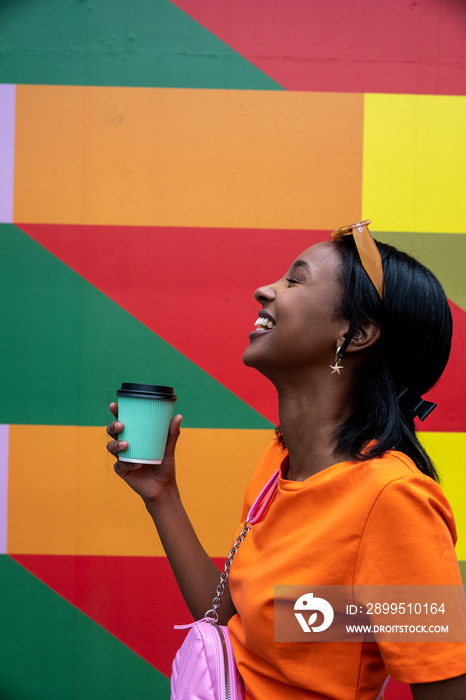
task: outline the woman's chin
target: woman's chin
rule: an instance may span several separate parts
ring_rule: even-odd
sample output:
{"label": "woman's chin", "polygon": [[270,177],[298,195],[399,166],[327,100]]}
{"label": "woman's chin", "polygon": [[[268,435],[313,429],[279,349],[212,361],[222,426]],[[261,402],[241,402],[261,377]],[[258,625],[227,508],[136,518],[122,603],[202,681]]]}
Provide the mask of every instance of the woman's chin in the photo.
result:
{"label": "woman's chin", "polygon": [[261,362],[260,352],[258,352],[258,348],[254,346],[254,339],[246,348],[243,354],[242,361],[245,366],[260,370],[260,366],[263,362],[263,357]]}
{"label": "woman's chin", "polygon": [[243,364],[247,367],[255,369],[266,377],[269,378],[267,370],[268,366],[263,357],[260,357],[259,353],[255,352],[255,348],[248,346],[244,352],[242,358]]}
{"label": "woman's chin", "polygon": [[251,349],[249,345],[244,352],[242,357],[242,361],[245,366],[250,367],[254,367],[254,361],[253,352],[251,352]]}

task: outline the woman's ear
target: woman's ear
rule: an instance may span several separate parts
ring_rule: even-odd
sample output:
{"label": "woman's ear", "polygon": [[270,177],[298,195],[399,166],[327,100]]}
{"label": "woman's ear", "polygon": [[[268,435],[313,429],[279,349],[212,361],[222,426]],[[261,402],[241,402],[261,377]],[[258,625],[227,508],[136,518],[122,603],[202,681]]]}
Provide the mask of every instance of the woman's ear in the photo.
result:
{"label": "woman's ear", "polygon": [[[356,352],[373,346],[379,339],[381,332],[380,327],[377,322],[376,322],[371,319],[363,319],[358,325],[358,327],[345,350],[345,353]],[[346,338],[347,334],[344,334],[342,338],[337,340],[342,341],[337,344],[342,345]]]}

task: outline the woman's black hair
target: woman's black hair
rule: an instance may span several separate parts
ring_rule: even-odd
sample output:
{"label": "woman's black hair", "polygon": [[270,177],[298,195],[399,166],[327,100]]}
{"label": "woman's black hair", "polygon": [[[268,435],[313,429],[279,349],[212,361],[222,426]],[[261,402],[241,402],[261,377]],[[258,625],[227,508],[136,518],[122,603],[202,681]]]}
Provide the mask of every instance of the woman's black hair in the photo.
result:
{"label": "woman's black hair", "polygon": [[[390,449],[395,449],[408,455],[422,472],[438,481],[437,473],[429,457],[416,436],[412,403],[406,400],[407,395],[421,396],[438,381],[447,363],[451,349],[452,317],[443,288],[431,271],[412,257],[387,244],[376,242],[383,264],[385,295],[382,301],[361,264],[352,236],[347,236],[336,242],[342,258],[341,275],[345,293],[337,313],[350,321],[350,326],[342,351],[347,347],[363,319],[371,319],[379,324],[381,331],[380,338],[374,346],[366,351],[357,368],[358,375],[353,413],[336,432],[336,450],[350,455],[352,459],[364,460],[378,456]],[[363,448],[369,441],[373,441],[368,450]],[[403,397],[399,397],[407,389]]]}

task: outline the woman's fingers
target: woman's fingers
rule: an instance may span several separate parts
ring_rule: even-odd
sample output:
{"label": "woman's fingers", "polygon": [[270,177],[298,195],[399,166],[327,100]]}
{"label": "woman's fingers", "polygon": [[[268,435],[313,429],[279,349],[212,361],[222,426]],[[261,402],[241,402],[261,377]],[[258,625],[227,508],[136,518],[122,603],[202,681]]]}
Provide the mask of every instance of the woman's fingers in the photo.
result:
{"label": "woman's fingers", "polygon": [[123,429],[123,423],[122,423],[118,421],[113,421],[107,428],[107,433],[112,437],[116,437]]}
{"label": "woman's fingers", "polygon": [[114,470],[116,474],[124,478],[131,472],[139,470],[144,465],[135,463],[128,463],[117,461],[114,465]]}
{"label": "woman's fingers", "polygon": [[107,443],[107,449],[111,454],[116,455],[120,452],[121,452],[127,449],[128,445],[127,441],[122,441],[114,440]]}
{"label": "woman's fingers", "polygon": [[183,416],[179,414],[172,418],[169,428],[169,432],[166,445],[165,451],[164,458],[173,457],[174,455],[176,444],[180,434],[180,426]]}
{"label": "woman's fingers", "polygon": [[118,416],[118,404],[115,402],[111,402],[109,406],[110,410],[117,419]]}

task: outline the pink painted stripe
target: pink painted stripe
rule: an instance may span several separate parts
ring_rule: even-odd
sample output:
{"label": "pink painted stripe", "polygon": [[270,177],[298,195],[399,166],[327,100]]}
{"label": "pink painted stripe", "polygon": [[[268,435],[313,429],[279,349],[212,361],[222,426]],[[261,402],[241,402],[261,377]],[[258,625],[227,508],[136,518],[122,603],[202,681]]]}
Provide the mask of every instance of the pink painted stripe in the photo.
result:
{"label": "pink painted stripe", "polygon": [[0,223],[11,223],[13,220],[13,184],[14,162],[15,106],[16,86],[7,84],[0,84]]}
{"label": "pink painted stripe", "polygon": [[5,554],[7,549],[7,513],[8,491],[8,462],[9,440],[9,425],[0,425],[0,554]]}

